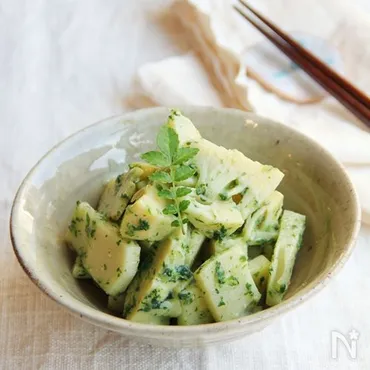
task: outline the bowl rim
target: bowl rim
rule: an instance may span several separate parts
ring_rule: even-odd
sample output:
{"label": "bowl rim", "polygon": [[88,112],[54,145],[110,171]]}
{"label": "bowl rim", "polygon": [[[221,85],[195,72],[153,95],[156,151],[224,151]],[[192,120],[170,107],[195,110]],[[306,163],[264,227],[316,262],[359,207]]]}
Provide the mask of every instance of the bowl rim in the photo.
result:
{"label": "bowl rim", "polygon": [[183,106],[178,108],[181,109],[205,113],[209,111],[228,112],[239,115],[247,120],[256,120],[261,124],[267,123],[279,126],[283,129],[306,141],[314,148],[321,150],[341,172],[343,179],[349,186],[351,202],[356,216],[350,230],[350,236],[347,246],[342,254],[328,270],[327,274],[322,279],[313,281],[303,288],[296,294],[278,305],[274,306],[251,315],[227,321],[189,326],[159,326],[132,322],[88,306],[71,296],[67,299],[53,288],[52,284],[40,280],[37,271],[22,250],[22,234],[17,232],[19,222],[16,221],[19,216],[21,203],[25,190],[30,179],[41,163],[61,146],[72,138],[81,134],[97,126],[114,119],[129,119],[133,116],[168,112],[168,108],[163,107],[145,108],[116,115],[100,120],[73,133],[55,145],[41,157],[24,178],[16,193],[12,206],[9,225],[10,229],[10,236],[14,252],[21,266],[26,274],[37,287],[45,294],[64,308],[79,317],[108,329],[137,337],[148,338],[154,338],[160,333],[163,339],[181,334],[185,337],[192,337],[197,334],[215,334],[225,330],[240,329],[250,324],[260,322],[269,321],[284,313],[288,312],[309,299],[323,289],[329,282],[341,269],[349,258],[354,248],[361,224],[361,209],[358,195],[343,165],[326,149],[309,137],[294,128],[253,113],[231,108],[221,108],[190,106]]}

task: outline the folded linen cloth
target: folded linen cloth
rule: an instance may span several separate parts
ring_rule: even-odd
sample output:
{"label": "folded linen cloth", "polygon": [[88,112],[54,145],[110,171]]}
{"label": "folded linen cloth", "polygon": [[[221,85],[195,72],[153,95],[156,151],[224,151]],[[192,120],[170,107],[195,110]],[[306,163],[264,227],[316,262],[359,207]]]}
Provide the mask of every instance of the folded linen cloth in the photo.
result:
{"label": "folded linen cloth", "polygon": [[[370,131],[333,99],[311,82],[303,73],[292,66],[291,70],[284,70],[287,62],[276,49],[264,58],[282,58],[282,64],[255,73],[256,64],[251,66],[257,46],[265,47],[266,40],[234,12],[228,0],[178,0],[171,6],[171,16],[175,16],[186,30],[188,41],[194,52],[141,66],[138,71],[136,97],[130,99],[137,107],[148,104],[170,106],[189,104],[234,107],[254,111],[258,114],[280,121],[301,131],[321,144],[344,164],[358,191],[363,211],[363,222],[370,223]],[[260,0],[257,8],[288,32],[298,32],[310,48],[323,51],[333,50],[332,60],[326,60],[364,91],[370,94],[370,75],[367,70],[370,63],[370,20],[346,8],[341,1],[302,0],[298,3],[293,0],[284,1],[284,8],[277,0]],[[313,18],[309,16],[311,7],[316,7]],[[294,92],[301,97],[296,102],[292,96]],[[290,90],[283,92],[288,83]],[[283,75],[283,83],[279,83],[279,78]],[[316,103],[304,104],[305,100]],[[320,15],[326,21],[319,21]],[[275,82],[277,86],[267,87]],[[264,63],[262,54],[260,65]],[[312,24],[321,26],[312,28]],[[283,68],[283,73],[276,69]]]}

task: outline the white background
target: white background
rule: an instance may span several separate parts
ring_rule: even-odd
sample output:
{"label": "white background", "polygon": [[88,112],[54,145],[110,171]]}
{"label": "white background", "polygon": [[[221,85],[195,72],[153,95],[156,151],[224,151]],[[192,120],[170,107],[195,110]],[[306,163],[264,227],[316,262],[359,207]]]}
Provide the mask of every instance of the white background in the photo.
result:
{"label": "white background", "polygon": [[[124,99],[130,90],[132,78],[138,66],[147,61],[158,60],[181,51],[180,45],[175,45],[155,19],[154,13],[165,1],[145,0],[0,0],[0,7],[0,274],[0,369],[153,369],[313,369],[370,369],[370,301],[369,297],[370,277],[370,230],[362,230],[357,248],[342,272],[326,289],[308,303],[274,323],[264,331],[232,344],[207,349],[179,350],[163,350],[137,345],[126,338],[94,327],[70,316],[35,288],[18,265],[12,251],[8,231],[9,212],[15,192],[22,179],[41,155],[59,141],[75,131],[98,120],[125,111]],[[352,328],[360,332],[357,360],[349,360],[343,346],[339,347],[339,360],[331,359],[331,331],[337,330],[346,335]],[[370,10],[370,1],[358,0],[358,4]]]}

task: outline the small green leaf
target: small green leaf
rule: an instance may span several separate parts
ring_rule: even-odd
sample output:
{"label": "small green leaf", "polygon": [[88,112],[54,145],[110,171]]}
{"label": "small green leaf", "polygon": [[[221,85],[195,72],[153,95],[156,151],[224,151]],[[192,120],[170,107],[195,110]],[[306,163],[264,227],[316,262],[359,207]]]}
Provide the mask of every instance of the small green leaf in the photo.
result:
{"label": "small green leaf", "polygon": [[158,192],[159,197],[166,199],[173,199],[175,198],[174,194],[172,190],[164,189],[163,189]]}
{"label": "small green leaf", "polygon": [[182,221],[183,224],[187,224],[189,222],[188,218],[184,218]]}
{"label": "small green leaf", "polygon": [[161,126],[158,132],[156,140],[157,146],[159,150],[169,158],[171,158],[170,155],[169,144],[168,127],[166,126]]}
{"label": "small green leaf", "polygon": [[179,204],[179,208],[180,212],[184,211],[189,207],[190,203],[190,201],[188,200],[182,200]]}
{"label": "small green leaf", "polygon": [[174,158],[175,154],[178,152],[179,146],[179,141],[178,136],[176,132],[173,128],[169,127],[168,129],[169,141],[169,146],[171,158]]}
{"label": "small green leaf", "polygon": [[171,177],[167,172],[163,171],[155,171],[149,178],[149,179],[156,182],[165,183],[171,183],[172,181]]}
{"label": "small green leaf", "polygon": [[180,187],[176,189],[176,197],[179,198],[187,195],[193,191],[190,188],[186,187]]}
{"label": "small green leaf", "polygon": [[192,176],[193,176],[196,171],[192,168],[191,167],[182,165],[182,166],[177,167],[175,170],[175,174],[174,178],[175,182],[179,182],[187,179]]}
{"label": "small green leaf", "polygon": [[145,161],[155,166],[166,167],[170,165],[171,164],[170,159],[169,157],[162,153],[157,151],[150,151],[141,155],[141,158]]}
{"label": "small green leaf", "polygon": [[179,149],[174,157],[174,159],[173,164],[178,165],[176,164],[181,164],[189,160],[195,156],[199,151],[199,149],[197,148],[190,148],[184,147]]}
{"label": "small green leaf", "polygon": [[173,158],[174,154],[177,152],[179,145],[178,135],[174,129],[165,125],[161,127],[157,136],[157,145],[160,150],[163,154],[169,158]]}
{"label": "small green leaf", "polygon": [[178,211],[175,205],[174,204],[170,204],[164,208],[162,212],[163,212],[163,214],[167,215],[176,214]]}
{"label": "small green leaf", "polygon": [[179,220],[174,220],[171,224],[172,227],[179,227],[180,225],[180,224]]}

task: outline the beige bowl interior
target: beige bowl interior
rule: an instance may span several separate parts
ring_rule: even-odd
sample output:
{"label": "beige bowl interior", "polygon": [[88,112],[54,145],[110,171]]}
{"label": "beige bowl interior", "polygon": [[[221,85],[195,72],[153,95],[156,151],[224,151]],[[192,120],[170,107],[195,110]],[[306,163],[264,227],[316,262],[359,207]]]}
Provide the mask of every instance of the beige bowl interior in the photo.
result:
{"label": "beige bowl interior", "polygon": [[162,338],[160,344],[183,346],[216,342],[236,338],[262,328],[276,316],[286,311],[305,299],[327,281],[330,276],[348,257],[359,223],[359,209],[352,185],[341,167],[326,151],[302,135],[284,126],[248,113],[232,110],[204,108],[184,108],[183,112],[191,118],[204,137],[228,148],[236,148],[254,160],[277,167],[285,173],[285,177],[278,189],[285,195],[284,207],[306,214],[308,222],[303,245],[298,257],[290,287],[284,303],[272,309],[232,322],[185,328],[173,327],[156,327],[137,324],[106,314],[106,296],[91,284],[74,280],[70,273],[73,256],[63,242],[63,235],[75,204],[76,200],[85,200],[95,205],[105,181],[126,169],[129,162],[139,159],[139,154],[151,148],[158,128],[166,119],[168,110],[163,107],[134,112],[105,120],[73,135],[47,154],[30,173],[19,190],[13,210],[11,227],[14,246],[21,263],[34,281],[49,295],[75,313],[96,324],[134,337],[148,343],[157,343],[157,338]]}

